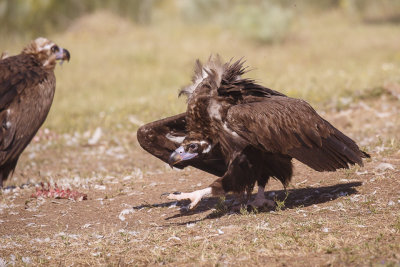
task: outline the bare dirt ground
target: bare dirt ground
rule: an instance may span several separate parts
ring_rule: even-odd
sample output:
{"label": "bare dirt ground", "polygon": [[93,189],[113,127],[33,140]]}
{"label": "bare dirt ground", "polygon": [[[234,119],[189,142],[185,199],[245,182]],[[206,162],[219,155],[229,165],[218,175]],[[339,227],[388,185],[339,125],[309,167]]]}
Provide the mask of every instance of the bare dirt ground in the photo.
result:
{"label": "bare dirt ground", "polygon": [[[391,96],[384,95],[374,100],[358,100],[340,111],[326,112],[323,116],[354,139],[373,156],[363,166],[331,173],[318,173],[295,161],[295,173],[287,194],[276,180],[269,183],[266,194],[279,203],[277,210],[230,212],[229,207],[232,196],[228,195],[225,199],[207,198],[192,212],[181,212],[180,208],[188,203],[176,203],[159,197],[164,192],[196,190],[208,185],[215,177],[194,169],[173,170],[142,150],[137,143],[135,133],[125,132],[111,133],[104,129],[89,133],[64,135],[43,131],[24,153],[13,179],[8,180],[5,186],[20,185],[30,181],[30,185],[2,190],[0,197],[0,266],[15,265],[69,266],[76,265],[96,266],[153,265],[190,266],[209,265],[326,266],[400,266],[400,120],[400,102]],[[63,188],[71,188],[87,195],[88,199],[83,201],[49,198],[31,198],[38,182],[56,183]]]}

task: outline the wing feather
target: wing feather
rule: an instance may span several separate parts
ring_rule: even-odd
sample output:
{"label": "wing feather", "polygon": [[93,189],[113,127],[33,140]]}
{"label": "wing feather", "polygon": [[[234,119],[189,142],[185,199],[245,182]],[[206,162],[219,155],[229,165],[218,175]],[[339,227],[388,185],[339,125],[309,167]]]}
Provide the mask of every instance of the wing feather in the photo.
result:
{"label": "wing feather", "polygon": [[[177,115],[152,122],[140,127],[137,132],[137,138],[143,149],[165,162],[167,163],[172,152],[181,145],[183,138],[186,137],[186,113],[182,113]],[[207,172],[218,176],[222,176],[226,172],[227,168],[223,157],[220,150],[219,146],[215,146],[205,157],[193,159],[193,160],[184,161],[174,166],[181,169],[188,166],[192,166]]]}
{"label": "wing feather", "polygon": [[31,56],[22,54],[16,56],[8,57],[0,61],[0,110],[6,108],[8,104],[24,90],[31,87],[35,86],[41,82],[44,76],[46,78],[46,72],[40,68]]}
{"label": "wing feather", "polygon": [[[37,122],[33,120],[39,120],[38,116],[30,119],[35,123],[21,123],[22,116],[18,116],[20,110],[7,110],[13,103],[21,100],[20,96],[24,94],[24,92],[27,88],[31,91],[34,91],[39,84],[49,77],[48,73],[42,69],[30,55],[21,54],[16,56],[8,57],[0,61],[0,153],[0,164],[2,164],[10,158],[17,157],[26,146],[35,134],[37,129],[32,133],[30,133],[30,125],[34,124],[40,126],[42,122]],[[15,140],[15,134],[17,129],[17,125],[19,125],[19,132],[28,135],[24,137]],[[9,149],[11,145],[13,149]],[[33,98],[31,101],[35,101]]]}
{"label": "wing feather", "polygon": [[318,171],[333,171],[340,168],[348,168],[349,164],[357,164],[362,165],[362,157],[368,157],[368,154],[360,150],[354,141],[346,136],[317,114],[315,110],[306,102],[302,100],[278,96],[271,96],[273,97],[263,99],[263,101],[240,104],[230,108],[227,114],[227,119],[228,127],[234,131],[243,138],[251,145],[272,153],[279,153],[288,155],[295,158]]}

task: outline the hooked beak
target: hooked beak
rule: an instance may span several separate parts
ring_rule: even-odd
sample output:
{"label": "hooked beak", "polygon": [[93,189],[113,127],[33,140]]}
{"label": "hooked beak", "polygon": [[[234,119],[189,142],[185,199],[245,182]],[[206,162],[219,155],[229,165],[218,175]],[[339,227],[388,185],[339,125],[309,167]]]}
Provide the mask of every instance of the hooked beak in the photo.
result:
{"label": "hooked beak", "polygon": [[188,160],[193,158],[197,156],[199,154],[197,153],[193,153],[185,152],[184,148],[181,146],[178,148],[171,154],[168,162],[171,168],[178,163],[182,161]]}
{"label": "hooked beak", "polygon": [[61,60],[61,63],[65,60],[69,61],[70,59],[70,54],[68,50],[66,49],[60,48],[60,49],[56,54],[56,58],[57,60]]}

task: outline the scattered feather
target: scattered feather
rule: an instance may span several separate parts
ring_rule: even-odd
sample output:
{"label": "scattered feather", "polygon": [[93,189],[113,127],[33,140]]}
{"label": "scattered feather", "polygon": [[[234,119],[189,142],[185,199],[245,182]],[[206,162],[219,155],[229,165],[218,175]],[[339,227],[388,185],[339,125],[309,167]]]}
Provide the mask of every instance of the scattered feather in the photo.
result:
{"label": "scattered feather", "polygon": [[125,233],[128,234],[132,236],[138,236],[139,232],[135,231],[128,231],[124,229],[121,229],[117,232],[121,233]]}
{"label": "scattered feather", "polygon": [[104,185],[97,185],[97,183],[94,187],[94,189],[99,190],[106,190],[106,186]]}
{"label": "scattered feather", "polygon": [[396,203],[394,201],[390,200],[387,205],[390,206],[392,206]]}
{"label": "scattered feather", "polygon": [[70,238],[75,240],[79,240],[77,239],[81,236],[80,235],[74,234],[69,234],[64,232],[60,232],[60,233],[54,235],[54,237],[65,237]]}
{"label": "scattered feather", "polygon": [[392,164],[388,163],[380,163],[375,169],[375,170],[382,171],[391,170],[395,170],[395,168]]}
{"label": "scattered feather", "polygon": [[22,262],[24,262],[26,264],[31,264],[31,260],[30,257],[22,257]]}
{"label": "scattered feather", "polygon": [[89,140],[88,139],[88,144],[90,145],[94,145],[98,143],[102,135],[102,129],[99,127],[97,127],[95,131]]}
{"label": "scattered feather", "polygon": [[167,241],[173,240],[180,241],[182,240],[180,238],[175,236],[172,236],[168,238]]}
{"label": "scattered feather", "polygon": [[131,180],[133,177],[132,175],[128,175],[128,176],[123,177],[123,181]]}
{"label": "scattered feather", "polygon": [[186,226],[188,228],[192,228],[197,224],[193,223],[187,223]]}
{"label": "scattered feather", "polygon": [[14,266],[15,265],[16,257],[14,254],[11,254],[10,257],[10,264]]}
{"label": "scattered feather", "polygon": [[43,239],[37,238],[33,239],[31,243],[35,242],[38,243],[46,243],[50,242],[50,238],[48,237],[47,237]]}
{"label": "scattered feather", "polygon": [[140,120],[133,115],[130,115],[128,118],[129,122],[133,124],[138,126],[142,126],[144,123],[144,122]]}
{"label": "scattered feather", "polygon": [[361,200],[359,198],[362,196],[359,194],[357,194],[351,197],[350,198],[351,203],[352,202],[357,202]]}
{"label": "scattered feather", "polygon": [[102,235],[94,234],[93,237],[97,239],[102,239],[105,237]]}
{"label": "scattered feather", "polygon": [[307,182],[309,180],[307,179],[304,180],[300,182],[296,183],[296,186],[300,185]]}
{"label": "scattered feather", "polygon": [[126,220],[125,215],[129,215],[128,214],[134,213],[134,209],[130,208],[131,209],[125,209],[120,212],[119,216],[118,216],[121,221],[125,221]]}

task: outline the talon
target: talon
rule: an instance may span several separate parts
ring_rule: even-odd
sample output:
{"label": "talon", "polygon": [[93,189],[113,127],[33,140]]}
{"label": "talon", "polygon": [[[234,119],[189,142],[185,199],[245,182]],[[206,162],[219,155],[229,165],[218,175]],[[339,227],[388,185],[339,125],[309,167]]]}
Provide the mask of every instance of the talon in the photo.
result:
{"label": "talon", "polygon": [[231,212],[239,213],[241,210],[241,209],[245,207],[244,204],[236,204],[230,207],[230,209]]}
{"label": "talon", "polygon": [[256,199],[253,201],[248,203],[247,205],[254,208],[261,208],[265,206],[271,209],[275,208],[276,206],[276,205],[275,201],[270,200],[266,199]]}
{"label": "talon", "polygon": [[188,207],[188,210],[191,210],[195,208],[199,203],[204,196],[210,194],[211,192],[211,187],[209,187],[204,189],[195,191],[190,193],[183,193],[179,192],[167,193],[162,194],[162,196],[163,196],[167,195],[167,199],[180,201],[183,200],[190,200],[191,202]]}
{"label": "talon", "polygon": [[191,208],[188,206],[183,206],[180,208],[180,212],[188,212]]}
{"label": "talon", "polygon": [[200,200],[199,198],[197,201],[197,199],[193,201],[189,204],[188,209],[191,210],[193,209],[199,204]]}
{"label": "talon", "polygon": [[160,198],[165,197],[163,196],[167,196],[168,199],[168,196],[173,195],[179,195],[183,193],[179,192],[172,192],[174,193],[164,192],[166,193],[162,193],[160,196]]}
{"label": "talon", "polygon": [[162,193],[160,196],[160,198],[165,197],[163,196],[167,196],[171,193],[167,192],[164,192],[166,193]]}

